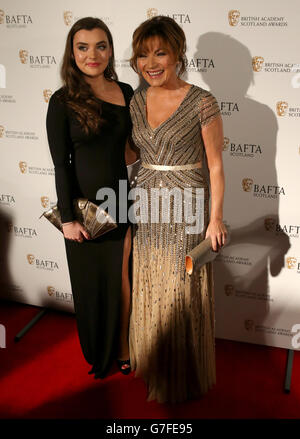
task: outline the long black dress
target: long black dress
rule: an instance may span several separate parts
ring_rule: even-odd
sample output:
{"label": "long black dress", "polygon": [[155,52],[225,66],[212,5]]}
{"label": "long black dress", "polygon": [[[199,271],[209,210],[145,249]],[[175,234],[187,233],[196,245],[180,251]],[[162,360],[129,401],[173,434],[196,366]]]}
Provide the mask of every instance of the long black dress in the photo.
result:
{"label": "long black dress", "polygon": [[[129,110],[129,103],[134,91],[128,84],[118,82],[124,96],[126,105],[121,106],[99,100],[102,106],[102,116],[107,122],[101,127],[100,134],[88,135],[83,131],[74,114],[61,99],[62,89],[55,92],[50,99],[47,117],[47,128],[48,140],[55,169],[55,177],[58,202],[63,223],[75,220],[72,208],[72,199],[80,197],[84,197],[98,204],[102,201],[96,201],[96,192],[103,187],[109,187],[115,190],[117,197],[117,213],[119,202],[126,202],[118,196],[119,180],[128,180],[124,154],[126,139],[131,129]],[[80,343],[86,361],[93,365],[93,370],[100,376],[106,375],[116,354],[118,344],[122,273],[123,245],[128,223],[118,223],[118,228],[97,239],[80,243],[65,239],[66,251]]]}

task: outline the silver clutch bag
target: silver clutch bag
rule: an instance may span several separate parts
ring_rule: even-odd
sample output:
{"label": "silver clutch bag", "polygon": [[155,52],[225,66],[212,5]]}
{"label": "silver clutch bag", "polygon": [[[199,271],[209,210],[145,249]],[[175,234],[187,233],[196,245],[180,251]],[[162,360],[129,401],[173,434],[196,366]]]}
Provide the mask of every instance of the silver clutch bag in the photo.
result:
{"label": "silver clutch bag", "polygon": [[[83,198],[78,198],[73,201],[74,211],[77,222],[78,221],[83,225],[90,235],[91,239],[95,239],[112,230],[118,227],[114,219],[103,209],[98,206],[87,199]],[[63,233],[62,227],[62,223],[60,213],[57,205],[42,214],[41,217],[44,216],[48,220],[59,230]]]}
{"label": "silver clutch bag", "polygon": [[[213,251],[211,245],[211,238],[209,237],[204,240],[198,245],[189,252],[185,257],[185,265],[186,271],[190,276],[195,269],[199,269],[203,265],[207,263],[211,262],[220,254],[221,248],[217,251]],[[226,246],[230,240],[228,229],[227,233]]]}

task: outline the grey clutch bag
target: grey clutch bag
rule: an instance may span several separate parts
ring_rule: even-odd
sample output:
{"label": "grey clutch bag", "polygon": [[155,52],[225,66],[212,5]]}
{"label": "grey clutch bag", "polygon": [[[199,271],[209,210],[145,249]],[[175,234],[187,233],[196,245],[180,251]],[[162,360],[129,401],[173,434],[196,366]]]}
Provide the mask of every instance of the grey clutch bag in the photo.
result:
{"label": "grey clutch bag", "polygon": [[[74,211],[76,218],[85,228],[89,232],[91,239],[95,239],[112,230],[118,227],[115,221],[105,210],[98,207],[98,206],[87,199],[83,198],[78,198],[73,201]],[[57,205],[42,214],[41,217],[43,216],[53,224],[56,228],[62,232],[62,223],[60,213]]]}
{"label": "grey clutch bag", "polygon": [[[186,271],[190,276],[194,270],[199,268],[203,265],[214,260],[220,253],[221,249],[217,251],[213,251],[211,245],[211,238],[209,237],[204,240],[198,245],[189,252],[185,257],[185,265]],[[229,242],[229,234],[227,229],[227,233],[226,246]]]}

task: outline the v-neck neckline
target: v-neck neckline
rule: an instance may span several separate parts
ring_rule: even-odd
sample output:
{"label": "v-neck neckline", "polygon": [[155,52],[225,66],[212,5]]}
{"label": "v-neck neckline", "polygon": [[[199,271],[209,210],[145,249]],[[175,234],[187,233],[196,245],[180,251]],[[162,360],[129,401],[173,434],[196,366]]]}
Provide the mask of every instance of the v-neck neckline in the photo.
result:
{"label": "v-neck neckline", "polygon": [[155,132],[176,115],[179,110],[189,95],[191,91],[191,90],[194,86],[192,83],[188,90],[181,102],[175,110],[169,117],[156,127],[154,128],[152,128],[148,121],[147,112],[147,89],[144,90],[144,108],[145,120],[148,127],[151,131],[151,132]]}

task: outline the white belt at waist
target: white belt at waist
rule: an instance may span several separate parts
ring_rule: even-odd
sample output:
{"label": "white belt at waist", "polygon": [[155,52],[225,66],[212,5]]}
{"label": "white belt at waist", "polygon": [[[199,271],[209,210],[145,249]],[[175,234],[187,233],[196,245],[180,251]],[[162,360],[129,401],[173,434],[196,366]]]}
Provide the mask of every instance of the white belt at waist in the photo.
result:
{"label": "white belt at waist", "polygon": [[180,165],[158,165],[146,163],[141,162],[141,166],[148,169],[149,169],[161,171],[175,171],[186,170],[190,170],[203,167],[202,166],[202,162],[197,162],[192,164]]}

